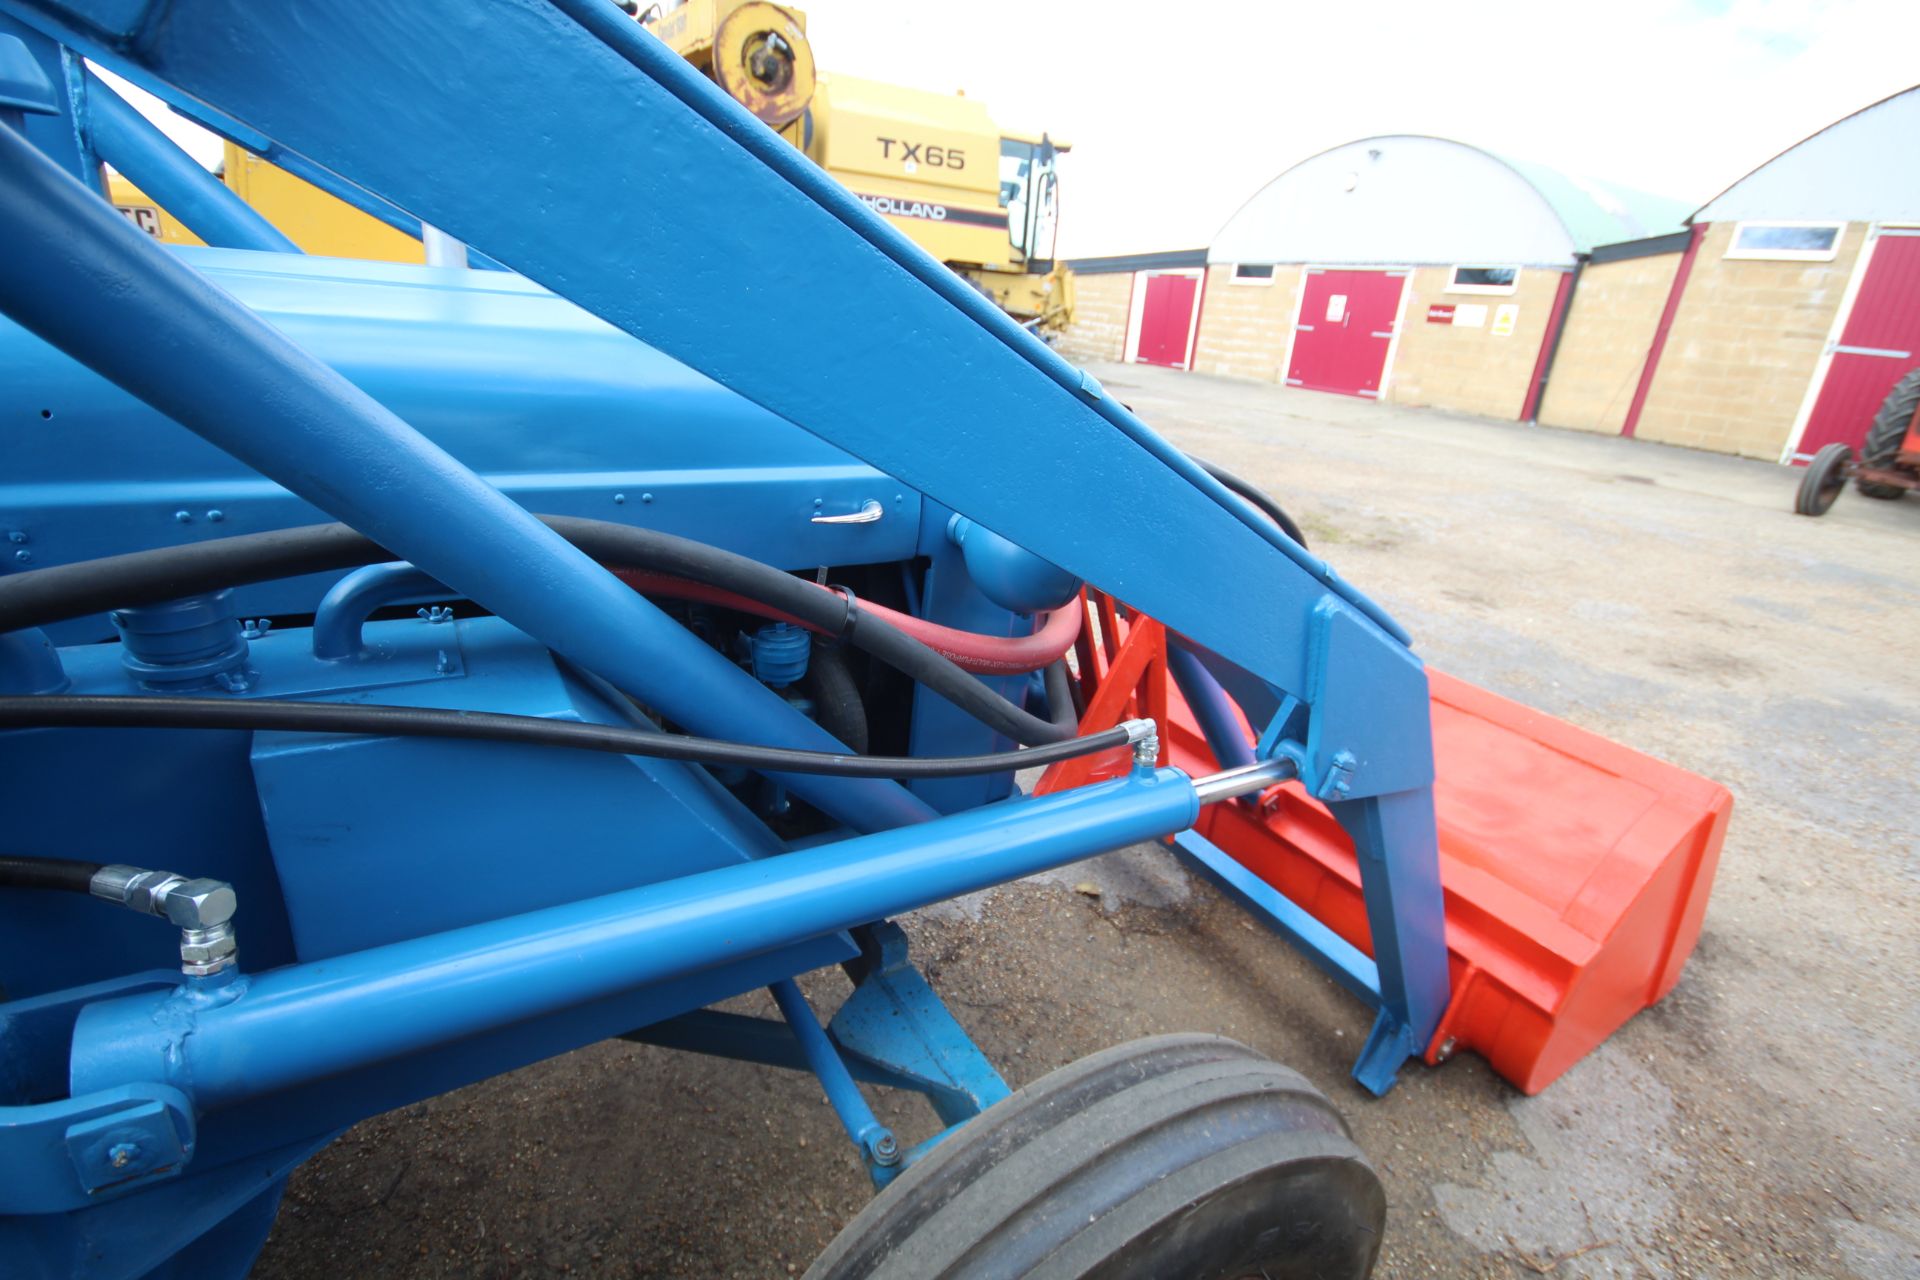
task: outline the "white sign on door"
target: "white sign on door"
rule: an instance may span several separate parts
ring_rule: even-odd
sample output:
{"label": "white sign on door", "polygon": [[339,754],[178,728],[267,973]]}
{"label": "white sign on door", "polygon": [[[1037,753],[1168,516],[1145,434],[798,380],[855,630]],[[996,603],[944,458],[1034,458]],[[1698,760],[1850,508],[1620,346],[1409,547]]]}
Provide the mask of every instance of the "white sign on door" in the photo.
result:
{"label": "white sign on door", "polygon": [[1328,301],[1325,318],[1328,323],[1343,323],[1346,313],[1347,295],[1341,294],[1330,294]]}

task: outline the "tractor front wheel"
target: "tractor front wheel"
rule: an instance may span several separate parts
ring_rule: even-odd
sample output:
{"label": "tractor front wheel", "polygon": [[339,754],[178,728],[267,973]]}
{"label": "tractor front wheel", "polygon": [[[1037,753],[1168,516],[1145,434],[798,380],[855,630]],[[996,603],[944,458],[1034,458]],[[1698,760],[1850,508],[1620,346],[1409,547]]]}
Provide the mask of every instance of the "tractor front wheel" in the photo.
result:
{"label": "tractor front wheel", "polygon": [[1012,1276],[1086,1280],[1233,1280],[1237,1278],[1361,1280],[1372,1272],[1384,1228],[1385,1198],[1381,1183],[1331,1104],[1302,1077],[1233,1041],[1213,1036],[1172,1034],[1125,1044],[1054,1071],[968,1122],[900,1176],[846,1227],[807,1273],[808,1280],[980,1280]]}
{"label": "tractor front wheel", "polygon": [[1852,450],[1844,444],[1832,443],[1821,448],[1807,466],[1796,496],[1795,513],[1808,516],[1821,516],[1829,510],[1846,483],[1848,465],[1852,457]]}

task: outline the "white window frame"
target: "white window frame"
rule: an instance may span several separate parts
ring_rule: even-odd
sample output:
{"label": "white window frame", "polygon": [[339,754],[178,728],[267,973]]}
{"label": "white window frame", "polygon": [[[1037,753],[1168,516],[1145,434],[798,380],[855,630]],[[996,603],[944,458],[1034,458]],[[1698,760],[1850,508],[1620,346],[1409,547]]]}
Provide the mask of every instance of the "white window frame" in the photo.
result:
{"label": "white window frame", "polygon": [[[1229,276],[1229,283],[1236,286],[1271,287],[1277,274],[1277,264],[1263,263],[1234,263]],[[1242,266],[1260,267],[1265,266],[1268,270],[1268,275],[1264,277],[1241,277],[1238,272]]]}
{"label": "white window frame", "polygon": [[[1522,268],[1517,265],[1486,263],[1470,263],[1452,266],[1444,293],[1455,294],[1509,296],[1515,293]],[[1514,282],[1504,285],[1462,284],[1458,282],[1459,271],[1468,270],[1510,270],[1514,272]]]}
{"label": "white window frame", "polygon": [[[1836,259],[1848,223],[1823,220],[1754,220],[1736,222],[1723,258],[1738,260],[1827,262]],[[1796,227],[1833,229],[1834,233],[1831,245],[1826,250],[1808,249],[1740,249],[1739,243],[1742,232],[1746,227]]]}

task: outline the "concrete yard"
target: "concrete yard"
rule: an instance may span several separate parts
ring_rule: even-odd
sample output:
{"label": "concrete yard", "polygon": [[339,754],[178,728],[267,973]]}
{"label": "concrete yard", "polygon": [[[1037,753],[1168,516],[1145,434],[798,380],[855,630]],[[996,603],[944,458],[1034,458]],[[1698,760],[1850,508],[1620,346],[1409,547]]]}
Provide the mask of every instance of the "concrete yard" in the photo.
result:
{"label": "concrete yard", "polygon": [[[1093,367],[1106,386],[1179,443],[1271,490],[1345,576],[1389,607],[1433,665],[1721,781],[1737,800],[1702,941],[1676,991],[1537,1098],[1523,1098],[1470,1056],[1433,1070],[1412,1065],[1387,1099],[1370,1099],[1345,1074],[1369,1022],[1366,1010],[1154,847],[1138,849],[923,913],[907,923],[923,968],[1014,1086],[1111,1043],[1157,1032],[1199,1029],[1234,1036],[1301,1070],[1339,1104],[1387,1183],[1391,1210],[1380,1276],[1915,1276],[1920,1263],[1920,806],[1913,779],[1920,728],[1920,499],[1876,503],[1849,491],[1824,520],[1790,515],[1797,474],[1760,462],[1133,366]],[[762,1278],[798,1273],[866,1199],[866,1182],[812,1078],[611,1042],[359,1126],[294,1176],[259,1277],[580,1275]],[[932,1115],[917,1099],[876,1093],[882,1116],[912,1142],[934,1131]],[[835,971],[805,983],[823,1010],[846,988]],[[1220,609],[1259,607],[1223,592]]]}

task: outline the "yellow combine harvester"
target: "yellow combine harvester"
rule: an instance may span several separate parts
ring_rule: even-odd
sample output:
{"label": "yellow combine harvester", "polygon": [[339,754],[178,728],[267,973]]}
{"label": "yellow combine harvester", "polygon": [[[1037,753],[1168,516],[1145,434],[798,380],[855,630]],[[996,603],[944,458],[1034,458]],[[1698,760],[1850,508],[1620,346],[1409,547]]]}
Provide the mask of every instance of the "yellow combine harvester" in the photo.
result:
{"label": "yellow combine harvester", "polygon": [[[1067,145],[999,129],[984,105],[960,94],[943,94],[816,72],[802,12],[760,0],[692,0],[664,12],[656,5],[638,16],[642,24],[894,225],[1021,321],[1046,332],[1062,327],[1072,318],[1072,277],[1053,257],[1058,217],[1057,156]],[[222,172],[224,181],[309,254],[424,262],[421,242],[228,142]],[[169,244],[200,241],[124,178],[112,176],[111,199],[139,226]]]}

